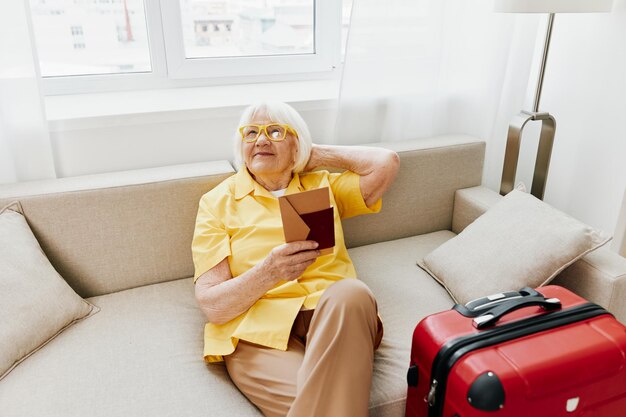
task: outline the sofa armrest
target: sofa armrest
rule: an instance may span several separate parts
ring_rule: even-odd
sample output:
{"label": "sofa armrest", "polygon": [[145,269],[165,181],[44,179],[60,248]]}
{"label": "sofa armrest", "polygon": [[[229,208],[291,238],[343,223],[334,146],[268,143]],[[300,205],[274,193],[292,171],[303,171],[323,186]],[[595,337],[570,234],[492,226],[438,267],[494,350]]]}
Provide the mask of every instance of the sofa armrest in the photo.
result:
{"label": "sofa armrest", "polygon": [[552,283],[563,286],[573,291],[579,295],[602,306],[612,313],[621,322],[626,324],[626,259],[606,247],[602,247],[589,253],[567,268],[557,276]]}
{"label": "sofa armrest", "polygon": [[458,234],[466,227],[484,213],[492,206],[500,200],[502,196],[496,192],[483,186],[476,186],[457,190],[455,194],[452,223],[452,232]]}
{"label": "sofa armrest", "polygon": [[[553,283],[567,288],[587,299],[602,306],[614,314],[617,319],[626,325],[626,259],[606,247],[602,247],[589,253],[567,268],[556,277]],[[502,198],[498,193],[482,186],[456,190],[453,212],[452,231],[458,234],[466,227]]]}

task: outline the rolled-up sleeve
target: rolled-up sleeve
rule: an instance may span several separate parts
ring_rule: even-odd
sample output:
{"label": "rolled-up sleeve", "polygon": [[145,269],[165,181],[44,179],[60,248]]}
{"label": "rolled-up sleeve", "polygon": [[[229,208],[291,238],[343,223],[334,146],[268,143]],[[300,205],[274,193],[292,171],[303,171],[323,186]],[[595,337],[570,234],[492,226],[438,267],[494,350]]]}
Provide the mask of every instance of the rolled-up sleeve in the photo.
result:
{"label": "rolled-up sleeve", "polygon": [[329,180],[340,217],[343,219],[363,214],[377,213],[381,210],[382,204],[382,199],[377,200],[371,207],[367,206],[363,198],[360,188],[360,176],[352,171],[344,171],[342,174],[336,173],[330,174]]}
{"label": "rolled-up sleeve", "polygon": [[225,226],[219,215],[216,215],[207,202],[207,195],[200,200],[192,243],[192,255],[195,269],[194,276],[194,284],[198,277],[215,266],[225,258],[231,255],[230,243],[230,239]]}

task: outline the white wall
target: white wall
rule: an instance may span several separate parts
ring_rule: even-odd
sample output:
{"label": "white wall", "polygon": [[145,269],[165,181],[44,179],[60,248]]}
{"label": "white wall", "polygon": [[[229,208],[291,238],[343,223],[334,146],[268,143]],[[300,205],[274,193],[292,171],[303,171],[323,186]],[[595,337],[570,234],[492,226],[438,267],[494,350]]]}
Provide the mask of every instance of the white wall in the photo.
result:
{"label": "white wall", "polygon": [[164,112],[130,115],[101,117],[93,120],[71,121],[69,131],[66,126],[55,126],[51,132],[58,172],[60,176],[71,176],[178,164],[231,158],[231,146],[232,126],[236,126],[240,110],[234,107],[217,110],[204,110]]}
{"label": "white wall", "polygon": [[[64,177],[204,161],[226,159],[232,162],[233,134],[236,130],[244,106],[232,106],[223,108],[163,112],[56,121],[50,123],[51,137],[57,172],[60,177]],[[334,100],[310,101],[293,103],[294,107],[300,112],[308,123],[314,140],[321,144],[331,141],[337,105]]]}
{"label": "white wall", "polygon": [[545,201],[587,223],[610,233],[614,233],[626,185],[626,0],[616,0],[612,14],[556,14],[542,97],[541,107],[556,117],[557,127],[551,165],[545,195]]}

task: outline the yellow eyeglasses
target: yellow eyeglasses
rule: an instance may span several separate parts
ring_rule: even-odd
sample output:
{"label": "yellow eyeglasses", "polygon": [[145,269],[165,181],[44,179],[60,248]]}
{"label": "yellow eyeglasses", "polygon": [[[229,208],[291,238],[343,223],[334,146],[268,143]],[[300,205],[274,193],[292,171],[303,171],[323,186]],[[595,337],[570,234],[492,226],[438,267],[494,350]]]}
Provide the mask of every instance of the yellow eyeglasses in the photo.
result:
{"label": "yellow eyeglasses", "polygon": [[241,126],[239,130],[243,141],[248,143],[255,142],[259,137],[262,131],[264,133],[266,138],[272,141],[281,141],[285,139],[288,131],[292,131],[295,135],[296,133],[289,125],[285,124],[271,123],[273,124],[261,125],[253,125],[253,124]]}

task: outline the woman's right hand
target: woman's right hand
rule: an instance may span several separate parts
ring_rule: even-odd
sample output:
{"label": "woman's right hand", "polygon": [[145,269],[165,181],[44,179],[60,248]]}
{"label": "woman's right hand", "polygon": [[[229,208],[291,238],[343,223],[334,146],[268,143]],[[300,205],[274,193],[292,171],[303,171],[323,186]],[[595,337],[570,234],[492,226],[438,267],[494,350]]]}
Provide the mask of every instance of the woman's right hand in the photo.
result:
{"label": "woman's right hand", "polygon": [[302,275],[308,266],[314,263],[317,258],[320,254],[320,251],[316,249],[319,245],[314,241],[295,241],[278,246],[273,249],[263,262],[263,269],[278,282],[280,280],[290,281],[296,279]]}
{"label": "woman's right hand", "polygon": [[275,247],[265,259],[254,267],[233,279],[227,258],[200,276],[196,282],[195,288],[196,298],[201,309],[205,314],[209,322],[219,325],[227,322],[243,313],[269,290],[282,280],[288,281],[296,279],[302,275],[307,267],[311,265],[320,254],[317,242],[311,241],[297,241]]}

